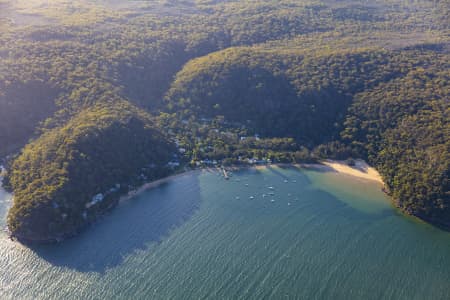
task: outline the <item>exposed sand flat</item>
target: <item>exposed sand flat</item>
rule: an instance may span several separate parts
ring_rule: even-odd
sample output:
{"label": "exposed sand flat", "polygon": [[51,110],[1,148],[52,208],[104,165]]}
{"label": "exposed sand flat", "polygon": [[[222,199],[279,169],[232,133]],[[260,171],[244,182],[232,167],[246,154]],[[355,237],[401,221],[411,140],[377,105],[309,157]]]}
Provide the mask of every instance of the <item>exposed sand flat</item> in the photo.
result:
{"label": "exposed sand flat", "polygon": [[346,161],[332,160],[327,159],[319,162],[321,163],[292,164],[288,164],[280,163],[265,165],[256,165],[251,167],[258,169],[264,169],[270,166],[293,166],[301,168],[313,169],[325,172],[334,172],[357,177],[368,180],[376,181],[382,184],[384,184],[381,176],[376,169],[368,165],[364,160],[358,159],[354,160],[355,164],[350,167]]}
{"label": "exposed sand flat", "polygon": [[326,168],[330,168],[336,172],[349,175],[354,176],[365,179],[370,180],[376,181],[382,184],[384,184],[381,176],[376,169],[370,166],[363,160],[357,159],[353,166],[349,166],[345,161],[325,160],[320,162]]}
{"label": "exposed sand flat", "polygon": [[147,183],[141,186],[136,189],[131,191],[124,195],[120,197],[119,202],[127,201],[128,200],[133,197],[138,195],[149,189],[156,187],[162,184],[177,178],[191,173],[198,172],[198,170],[191,170],[189,171],[181,172],[177,174],[176,174],[153,181]]}

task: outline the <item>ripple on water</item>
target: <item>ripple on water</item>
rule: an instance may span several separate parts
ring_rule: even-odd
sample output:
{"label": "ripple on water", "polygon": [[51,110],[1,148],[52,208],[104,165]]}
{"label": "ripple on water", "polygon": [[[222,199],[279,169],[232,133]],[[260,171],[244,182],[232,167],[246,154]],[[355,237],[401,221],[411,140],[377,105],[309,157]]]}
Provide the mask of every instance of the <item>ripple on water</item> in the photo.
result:
{"label": "ripple on water", "polygon": [[[270,167],[265,169],[234,172],[233,180],[227,181],[208,172],[188,174],[157,188],[150,190],[123,204],[102,220],[77,237],[58,245],[27,248],[9,241],[4,234],[0,234],[0,299],[62,298],[67,299],[129,298],[138,299],[197,298],[294,298],[343,299],[355,298],[372,299],[448,299],[448,283],[450,279],[450,234],[398,215],[376,185],[324,173]],[[8,195],[0,190],[0,211],[5,215]],[[274,195],[269,195],[268,185],[274,187]]]}

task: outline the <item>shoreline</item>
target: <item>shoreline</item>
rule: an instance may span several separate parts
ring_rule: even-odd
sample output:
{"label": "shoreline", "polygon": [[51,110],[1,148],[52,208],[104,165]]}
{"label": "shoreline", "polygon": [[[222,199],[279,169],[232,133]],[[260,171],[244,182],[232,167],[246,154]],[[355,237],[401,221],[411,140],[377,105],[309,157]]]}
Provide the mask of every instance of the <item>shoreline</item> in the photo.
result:
{"label": "shoreline", "polygon": [[303,169],[308,169],[323,172],[332,172],[354,177],[361,179],[367,180],[374,181],[384,186],[384,182],[381,176],[377,170],[373,167],[367,164],[368,163],[361,159],[354,159],[355,165],[350,167],[347,162],[342,160],[335,160],[327,159],[321,161],[317,163],[305,163],[293,164],[285,163],[261,165],[249,166],[257,169],[261,169],[272,166],[276,166],[285,167],[294,166]]}
{"label": "shoreline", "polygon": [[[366,180],[374,181],[384,186],[384,183],[381,176],[377,170],[366,163],[364,160],[356,159],[354,166],[350,166],[344,161],[327,159],[319,162],[320,163],[302,164],[279,163],[259,165],[241,165],[224,167],[231,170],[254,168],[252,169],[261,169],[273,166],[287,167],[291,166],[298,167],[302,169],[310,169],[325,172],[331,172]],[[144,184],[136,189],[129,192],[119,198],[118,204],[129,200],[134,197],[139,195],[148,190],[159,186],[165,183],[185,175],[212,169],[215,170],[216,168],[205,167],[201,168],[181,171],[172,175],[153,181]]]}
{"label": "shoreline", "polygon": [[183,176],[203,170],[204,169],[196,169],[192,170],[187,170],[177,173],[158,179],[157,180],[148,182],[137,188],[128,192],[128,193],[119,197],[118,204],[119,204],[129,200],[134,197],[139,195],[148,190],[159,186],[167,182],[180,177]]}
{"label": "shoreline", "polygon": [[381,176],[377,170],[373,167],[367,164],[364,160],[358,159],[354,160],[354,166],[350,166],[345,161],[337,160],[331,160],[327,159],[322,161],[318,164],[302,164],[301,166],[308,168],[317,169],[321,171],[330,172],[335,172],[341,174],[347,175],[367,180],[374,181],[384,186],[384,182]]}
{"label": "shoreline", "polygon": [[[385,186],[381,176],[377,170],[366,163],[364,160],[356,159],[354,166],[350,166],[344,161],[327,159],[316,163],[302,163],[298,164],[284,163],[278,163],[259,165],[241,165],[225,167],[232,170],[253,168],[256,169],[261,169],[273,166],[287,167],[291,166],[298,167],[302,169],[310,169],[325,172],[333,172],[367,180],[375,181]],[[132,198],[148,190],[156,187],[167,182],[182,176],[206,170],[216,169],[215,168],[205,167],[201,168],[179,171],[180,172],[156,180],[148,182],[137,188],[128,192],[127,194],[120,196],[118,202],[119,204]]]}
{"label": "shoreline", "polygon": [[[350,166],[346,161],[326,159],[317,163],[309,163],[299,164],[287,163],[256,165],[238,165],[226,167],[227,169],[235,171],[241,169],[264,169],[272,166],[285,167],[295,167],[308,170],[314,170],[320,172],[331,172],[352,177],[356,179],[370,180],[384,186],[382,178],[376,169],[367,164],[364,160],[358,159],[354,160],[354,165]],[[120,196],[115,206],[122,204],[141,194],[146,191],[178,178],[192,174],[211,171],[219,171],[219,168],[204,167],[196,169],[188,169],[180,170],[173,174],[154,181],[148,182],[124,195]],[[391,200],[394,206],[407,216],[413,217],[415,219],[430,225],[438,227],[444,230],[449,230],[450,224],[441,222],[431,219],[427,219],[420,216],[414,215],[404,211],[395,204],[395,201]],[[48,243],[59,242],[74,236],[80,232],[76,232],[57,240],[52,239],[43,242]],[[36,242],[28,239],[23,240],[17,236],[16,239],[27,244],[27,242]],[[37,241],[39,244],[43,241]]]}

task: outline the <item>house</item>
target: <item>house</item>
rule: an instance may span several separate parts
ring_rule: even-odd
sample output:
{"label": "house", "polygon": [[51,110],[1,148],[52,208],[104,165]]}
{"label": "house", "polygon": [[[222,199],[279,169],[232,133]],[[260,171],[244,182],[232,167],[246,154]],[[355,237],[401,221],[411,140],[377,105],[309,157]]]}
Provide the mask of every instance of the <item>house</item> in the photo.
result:
{"label": "house", "polygon": [[100,193],[96,195],[92,198],[92,202],[98,203],[99,202],[103,201],[104,197],[105,196],[101,193]]}
{"label": "house", "polygon": [[99,193],[92,197],[92,200],[90,202],[86,203],[85,207],[88,208],[89,208],[98,203],[103,201],[104,199],[104,195],[101,193]]}

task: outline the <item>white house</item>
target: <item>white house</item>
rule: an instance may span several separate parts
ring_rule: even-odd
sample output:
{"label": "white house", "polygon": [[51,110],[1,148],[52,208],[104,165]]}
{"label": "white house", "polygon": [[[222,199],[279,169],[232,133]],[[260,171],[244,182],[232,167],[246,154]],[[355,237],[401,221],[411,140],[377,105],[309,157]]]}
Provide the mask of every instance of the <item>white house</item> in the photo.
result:
{"label": "white house", "polygon": [[96,195],[92,197],[92,198],[91,202],[89,202],[84,206],[87,208],[89,208],[98,203],[103,201],[104,199],[104,195],[101,193],[100,193]]}

